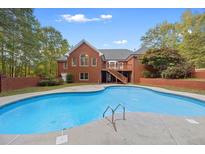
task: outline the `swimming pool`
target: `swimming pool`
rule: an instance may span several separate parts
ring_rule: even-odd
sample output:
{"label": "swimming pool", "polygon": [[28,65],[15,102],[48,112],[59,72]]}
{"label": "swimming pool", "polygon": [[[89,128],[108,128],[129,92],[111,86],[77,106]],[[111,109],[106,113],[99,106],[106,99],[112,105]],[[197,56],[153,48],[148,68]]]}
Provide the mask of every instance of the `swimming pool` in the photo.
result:
{"label": "swimming pool", "polygon": [[108,87],[104,90],[96,92],[76,93],[64,93],[44,95],[30,98],[18,101],[0,108],[0,134],[23,134],[44,133],[63,129],[78,126],[96,120],[101,119],[104,111],[108,105],[114,108],[120,103],[126,107],[126,112],[152,112],[156,113],[180,116],[205,116],[205,103],[199,100],[181,96],[170,94],[163,93],[143,88],[127,86],[117,86],[113,87]]}

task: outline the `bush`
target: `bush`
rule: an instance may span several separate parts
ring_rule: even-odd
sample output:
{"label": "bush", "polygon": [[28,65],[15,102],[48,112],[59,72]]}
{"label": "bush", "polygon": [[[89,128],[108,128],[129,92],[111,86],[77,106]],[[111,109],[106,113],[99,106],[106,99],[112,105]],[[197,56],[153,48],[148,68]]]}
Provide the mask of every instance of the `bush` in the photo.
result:
{"label": "bush", "polygon": [[149,72],[144,72],[144,76],[147,77],[151,77],[153,78],[158,77],[176,79],[189,77],[191,73],[190,71],[191,69],[191,65],[188,63],[187,63],[186,59],[179,54],[179,51],[172,49],[167,48],[163,48],[161,49],[151,49],[146,52],[141,58],[142,64],[144,64],[153,69]]}
{"label": "bush", "polygon": [[48,80],[42,80],[40,81],[39,81],[38,85],[41,86],[47,86],[48,84]]}
{"label": "bush", "polygon": [[37,84],[40,86],[52,86],[61,85],[65,82],[61,80],[63,79],[53,79],[51,80],[42,80]]}
{"label": "bush", "polygon": [[143,76],[146,78],[155,78],[160,77],[160,74],[157,72],[152,72],[147,70],[143,72]]}
{"label": "bush", "polygon": [[190,76],[189,69],[186,68],[181,66],[172,66],[174,67],[169,67],[161,73],[162,78],[171,79],[175,79],[186,78]]}
{"label": "bush", "polygon": [[66,77],[66,82],[68,83],[72,83],[73,82],[73,78],[72,74],[67,74]]}
{"label": "bush", "polygon": [[64,84],[64,80],[61,78],[59,78],[58,81],[59,85],[60,85]]}
{"label": "bush", "polygon": [[144,71],[143,73],[143,77],[148,78],[152,77],[151,76],[151,72],[149,71]]}

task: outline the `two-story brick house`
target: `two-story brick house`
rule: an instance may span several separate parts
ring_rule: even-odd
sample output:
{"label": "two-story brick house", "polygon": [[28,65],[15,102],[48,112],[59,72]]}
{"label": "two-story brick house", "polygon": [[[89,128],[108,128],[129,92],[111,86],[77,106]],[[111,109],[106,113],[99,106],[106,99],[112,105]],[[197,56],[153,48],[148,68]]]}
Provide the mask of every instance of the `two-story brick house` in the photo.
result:
{"label": "two-story brick house", "polygon": [[125,49],[97,49],[84,39],[74,47],[64,56],[58,59],[58,76],[65,78],[65,75],[68,73],[72,74],[74,82],[78,82],[101,83],[108,83],[112,82],[125,83],[131,82],[132,83],[137,83],[142,73],[144,67],[139,61],[139,55],[147,50],[142,48],[135,52]]}

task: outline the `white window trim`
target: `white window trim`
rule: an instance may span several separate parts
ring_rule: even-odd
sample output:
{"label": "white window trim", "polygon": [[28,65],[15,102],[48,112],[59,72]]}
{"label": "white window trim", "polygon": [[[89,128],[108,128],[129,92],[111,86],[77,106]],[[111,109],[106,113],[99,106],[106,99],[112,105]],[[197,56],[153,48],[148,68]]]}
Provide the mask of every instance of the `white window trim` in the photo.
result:
{"label": "white window trim", "polygon": [[[67,61],[63,63],[63,69],[67,69],[68,67]],[[65,66],[66,64],[66,68]]]}
{"label": "white window trim", "polygon": [[[93,67],[97,67],[97,58],[91,58],[91,66]],[[96,59],[96,65],[93,65],[93,59]]]}
{"label": "white window trim", "polygon": [[89,67],[89,55],[88,57],[88,65],[81,65],[81,55],[86,54],[84,55],[88,55],[89,54],[82,53],[84,54],[80,54],[79,59],[79,66],[82,67]]}
{"label": "white window trim", "polygon": [[[77,67],[77,59],[78,58],[73,57],[71,60],[71,63],[72,67]],[[76,60],[76,64],[75,66],[73,62],[74,60],[74,58],[75,58]]]}
{"label": "white window trim", "polygon": [[108,61],[108,68],[111,68],[110,65],[112,63],[114,63],[114,67],[113,68],[116,69],[117,67],[117,61]]}
{"label": "white window trim", "polygon": [[[80,72],[79,75],[79,80],[82,81],[88,81],[89,79],[89,73],[87,72]],[[87,73],[88,75],[88,79],[81,79],[81,73]]]}

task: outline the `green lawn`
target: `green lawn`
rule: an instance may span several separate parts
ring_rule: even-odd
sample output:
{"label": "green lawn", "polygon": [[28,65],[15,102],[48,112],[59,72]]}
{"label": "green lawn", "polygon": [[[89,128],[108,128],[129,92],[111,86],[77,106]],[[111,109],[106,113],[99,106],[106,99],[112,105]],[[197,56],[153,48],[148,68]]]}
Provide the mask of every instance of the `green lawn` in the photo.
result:
{"label": "green lawn", "polygon": [[[13,95],[27,93],[36,92],[52,90],[61,88],[75,86],[86,85],[90,85],[93,83],[73,83],[69,84],[66,84],[57,86],[53,86],[37,87],[32,87],[21,89],[9,91],[4,92],[0,93],[0,97]],[[201,94],[205,95],[205,90],[198,90],[185,88],[181,88],[168,86],[153,86],[154,87],[159,87],[164,88],[170,90],[186,92],[194,93],[199,94]],[[152,86],[152,85],[143,84],[139,84],[137,85],[148,86]]]}
{"label": "green lawn", "polygon": [[205,90],[199,90],[186,88],[182,88],[169,86],[157,86],[145,84],[139,84],[137,85],[147,86],[158,87],[170,90],[178,91],[183,92],[187,92],[199,94],[205,95]]}
{"label": "green lawn", "polygon": [[27,93],[36,92],[45,91],[57,89],[61,88],[74,86],[85,85],[92,84],[90,83],[69,83],[71,84],[67,84],[55,86],[51,86],[39,87],[40,86],[36,87],[32,87],[21,89],[9,91],[4,92],[0,93],[0,97],[13,95]]}

